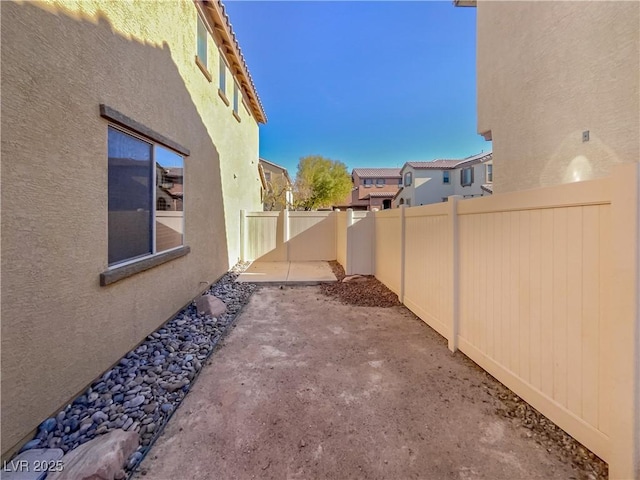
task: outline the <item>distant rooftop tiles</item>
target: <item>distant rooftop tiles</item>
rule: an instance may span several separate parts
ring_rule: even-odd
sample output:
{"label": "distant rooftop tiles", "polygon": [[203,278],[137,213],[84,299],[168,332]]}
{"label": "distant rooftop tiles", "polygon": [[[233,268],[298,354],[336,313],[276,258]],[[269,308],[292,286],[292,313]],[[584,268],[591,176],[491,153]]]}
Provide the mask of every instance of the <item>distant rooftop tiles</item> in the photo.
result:
{"label": "distant rooftop tiles", "polygon": [[455,169],[464,166],[468,166],[488,161],[492,159],[492,152],[487,153],[481,153],[462,159],[439,159],[431,161],[426,161],[408,162],[405,164],[415,169]]}
{"label": "distant rooftop tiles", "polygon": [[352,172],[360,178],[388,178],[393,177],[400,178],[400,168],[354,168]]}

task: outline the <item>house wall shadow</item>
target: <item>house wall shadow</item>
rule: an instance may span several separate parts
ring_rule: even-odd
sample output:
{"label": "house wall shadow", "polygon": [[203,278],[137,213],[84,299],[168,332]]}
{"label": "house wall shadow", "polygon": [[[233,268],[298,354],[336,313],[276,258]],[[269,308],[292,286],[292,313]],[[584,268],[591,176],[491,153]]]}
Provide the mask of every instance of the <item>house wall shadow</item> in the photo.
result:
{"label": "house wall shadow", "polygon": [[[104,3],[105,12],[81,14],[50,5],[2,2],[2,216],[2,342],[2,457],[28,437],[43,419],[48,418],[229,268],[220,167],[220,154],[209,133],[211,117],[206,111],[218,92],[208,82],[209,94],[193,96],[194,85],[207,81],[193,65],[194,76],[175,59],[194,57],[184,51],[184,8],[194,9],[191,3],[146,3],[147,16],[132,17],[129,22],[149,22],[149,18],[159,18],[158,31],[166,32],[169,42],[143,42],[124,32],[117,32],[109,18],[128,7],[122,2]],[[99,116],[99,105],[103,103],[191,150],[185,160],[185,243],[192,249],[187,255],[105,287],[99,285],[99,274],[108,269],[107,214],[107,121]]]}

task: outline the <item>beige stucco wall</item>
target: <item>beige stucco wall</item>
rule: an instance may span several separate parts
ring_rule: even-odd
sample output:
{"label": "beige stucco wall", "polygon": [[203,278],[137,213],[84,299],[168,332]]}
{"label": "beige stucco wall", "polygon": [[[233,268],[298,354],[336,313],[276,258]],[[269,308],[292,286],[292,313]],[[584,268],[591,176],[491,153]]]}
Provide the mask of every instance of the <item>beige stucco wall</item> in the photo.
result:
{"label": "beige stucco wall", "polygon": [[[638,162],[640,158],[639,61],[640,2],[496,2],[479,0],[477,8],[477,55],[478,133],[491,131],[493,140],[494,186],[497,193],[608,176],[613,165],[626,162]],[[590,141],[582,142],[582,131],[590,130]]]}
{"label": "beige stucco wall", "polygon": [[[239,123],[217,94],[217,47],[210,45],[209,66],[214,75],[211,84],[194,63],[196,47],[196,10],[193,2],[99,2],[85,1],[60,3],[1,2],[2,39],[2,296],[1,300],[2,330],[2,453],[7,452],[45,418],[55,411],[225,271],[239,257],[239,208],[255,210],[260,206],[258,174],[258,126],[241,105]],[[107,121],[98,115],[101,102],[190,149],[191,155],[185,159],[185,236],[192,253],[104,288],[99,286],[99,274],[107,269]],[[234,85],[228,80],[227,95],[232,102]]]}

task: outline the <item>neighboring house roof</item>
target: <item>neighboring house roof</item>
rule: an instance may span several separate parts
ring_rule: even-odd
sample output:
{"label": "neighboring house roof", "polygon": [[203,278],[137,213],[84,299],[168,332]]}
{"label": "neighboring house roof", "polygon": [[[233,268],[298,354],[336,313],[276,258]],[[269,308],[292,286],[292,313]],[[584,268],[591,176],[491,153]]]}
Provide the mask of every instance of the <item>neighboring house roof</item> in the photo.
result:
{"label": "neighboring house roof", "polygon": [[483,184],[481,187],[481,189],[488,192],[489,193],[493,193],[493,185],[491,184]]}
{"label": "neighboring house roof", "polygon": [[385,178],[400,177],[400,168],[354,168],[351,174],[356,174],[360,178]]}
{"label": "neighboring house roof", "polygon": [[216,34],[220,37],[222,42],[221,49],[231,67],[230,69],[233,74],[238,80],[246,94],[253,113],[259,123],[267,123],[267,118],[262,105],[253,81],[247,66],[224,6],[220,0],[203,0],[202,3],[209,14]]}
{"label": "neighboring house roof", "polygon": [[291,186],[292,182],[287,169],[284,167],[274,163],[262,158],[259,158],[259,166],[262,167],[262,164],[266,164],[273,169],[279,170],[283,173],[287,180]]}
{"label": "neighboring house roof", "polygon": [[393,198],[395,194],[395,192],[369,192],[364,198],[364,199],[371,198]]}
{"label": "neighboring house roof", "polygon": [[421,169],[436,169],[443,170],[452,169],[470,166],[478,163],[482,163],[492,159],[492,152],[487,153],[481,153],[462,159],[440,159],[429,161],[406,162],[402,169],[408,166],[418,170]]}

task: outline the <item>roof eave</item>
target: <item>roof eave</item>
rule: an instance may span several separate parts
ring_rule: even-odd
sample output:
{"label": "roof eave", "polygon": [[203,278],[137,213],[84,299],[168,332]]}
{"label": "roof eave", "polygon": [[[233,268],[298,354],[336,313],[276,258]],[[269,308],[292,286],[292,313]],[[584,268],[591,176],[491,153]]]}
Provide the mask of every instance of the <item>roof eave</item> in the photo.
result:
{"label": "roof eave", "polygon": [[222,45],[219,46],[221,51],[225,56],[231,68],[233,75],[240,80],[241,86],[247,95],[252,112],[258,123],[267,124],[267,118],[261,103],[254,84],[232,28],[228,17],[220,0],[202,0],[206,10],[210,15],[213,22],[213,27],[222,41]]}

